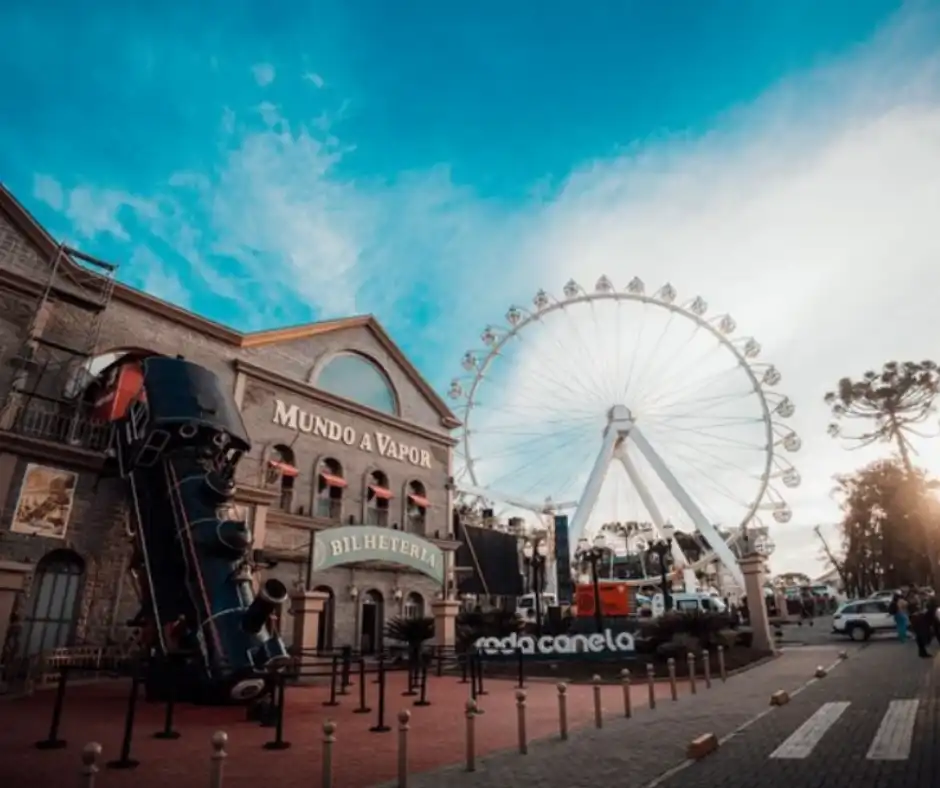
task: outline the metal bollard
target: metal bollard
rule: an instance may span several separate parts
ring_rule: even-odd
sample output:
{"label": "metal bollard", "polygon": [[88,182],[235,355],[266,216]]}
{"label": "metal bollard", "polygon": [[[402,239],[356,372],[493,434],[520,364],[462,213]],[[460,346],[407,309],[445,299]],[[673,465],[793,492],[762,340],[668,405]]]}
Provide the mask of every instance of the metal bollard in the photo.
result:
{"label": "metal bollard", "polygon": [[674,657],[667,660],[668,675],[669,677],[671,696],[673,701],[678,701],[678,694],[676,676],[676,666]]}
{"label": "metal bollard", "polygon": [[719,674],[722,682],[727,682],[727,675],[725,663],[725,651],[723,645],[718,645],[718,652]]}
{"label": "metal bollard", "polygon": [[653,664],[647,664],[647,671],[648,695],[650,709],[655,710],[656,706],[655,685],[655,669]]}
{"label": "metal bollard", "polygon": [[703,652],[703,670],[705,685],[706,689],[710,689],[712,685],[710,659],[710,651],[706,648]]}
{"label": "metal bollard", "polygon": [[592,678],[593,689],[593,697],[594,719],[595,727],[599,729],[603,727],[602,700],[602,692],[601,677],[595,674]]}
{"label": "metal bollard", "polygon": [[624,717],[629,719],[632,715],[631,682],[630,670],[625,668],[621,670],[621,676],[623,699]]}
{"label": "metal bollard", "polygon": [[221,788],[223,781],[224,767],[224,763],[228,755],[225,748],[227,744],[228,738],[227,734],[221,730],[213,734],[211,740],[212,752],[210,762],[210,788]]}
{"label": "metal bollard", "polygon": [[407,788],[408,780],[408,739],[410,716],[410,712],[406,710],[401,710],[398,715],[399,726],[398,731],[398,788]]}
{"label": "metal bollard", "polygon": [[691,694],[697,694],[696,673],[696,662],[695,655],[690,651],[687,656],[690,687]]}
{"label": "metal bollard", "polygon": [[102,746],[96,742],[92,742],[85,746],[82,753],[82,764],[80,784],[81,788],[95,788],[96,778],[99,771],[97,761],[102,752]]}
{"label": "metal bollard", "polygon": [[528,751],[528,744],[526,728],[526,694],[525,690],[520,689],[515,692],[517,711],[518,733],[518,743],[519,753],[525,755]]}
{"label": "metal bollard", "polygon": [[568,740],[567,698],[567,684],[562,682],[557,685],[559,714],[559,724],[560,740]]}
{"label": "metal bollard", "polygon": [[475,750],[475,721],[478,712],[476,701],[471,699],[466,702],[465,710],[466,724],[466,771],[472,772],[476,771]]}
{"label": "metal bollard", "polygon": [[333,784],[333,751],[336,740],[335,734],[337,726],[335,722],[329,720],[323,723],[322,758],[322,765],[321,784],[322,788],[332,788]]}

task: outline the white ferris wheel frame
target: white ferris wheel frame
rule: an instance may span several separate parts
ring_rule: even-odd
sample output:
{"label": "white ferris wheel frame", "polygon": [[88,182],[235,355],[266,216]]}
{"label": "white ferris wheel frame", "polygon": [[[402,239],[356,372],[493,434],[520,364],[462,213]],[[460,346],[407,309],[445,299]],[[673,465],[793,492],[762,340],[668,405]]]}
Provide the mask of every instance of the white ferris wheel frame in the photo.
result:
{"label": "white ferris wheel frame", "polygon": [[[535,312],[513,305],[507,312],[505,327],[488,326],[480,337],[487,348],[481,359],[471,350],[464,355],[463,367],[473,374],[472,382],[465,392],[458,378],[452,381],[449,394],[452,399],[464,398],[462,446],[466,470],[472,483],[458,485],[459,492],[541,513],[575,509],[569,525],[569,540],[575,545],[583,536],[612,461],[620,462],[660,537],[666,533],[667,524],[655,500],[630,457],[628,448],[631,443],[653,470],[739,586],[744,587],[743,575],[730,545],[735,539],[726,541],[648,441],[625,404],[611,406],[601,446],[579,501],[535,503],[479,485],[470,446],[470,419],[475,396],[487,370],[502,348],[524,329],[550,314],[575,304],[607,300],[638,303],[664,309],[691,321],[712,335],[734,358],[748,379],[759,402],[765,442],[765,459],[757,490],[739,525],[743,531],[761,509],[770,508],[776,521],[786,523],[793,516],[783,499],[772,487],[771,478],[784,475],[786,487],[799,486],[799,476],[790,462],[781,462],[780,472],[775,475],[776,445],[782,445],[789,451],[797,451],[801,445],[793,429],[779,430],[786,433],[777,440],[778,426],[773,417],[789,418],[796,410],[787,396],[763,389],[779,382],[780,376],[773,366],[765,365],[764,380],[759,379],[750,361],[760,354],[760,345],[752,338],[746,338],[740,348],[728,337],[737,327],[728,314],[706,319],[707,304],[699,297],[684,305],[675,304],[676,291],[668,283],[649,296],[641,280],[634,278],[625,291],[617,291],[605,275],[598,280],[594,292],[588,292],[572,279],[564,286],[565,299],[555,299],[542,290],[534,297]],[[676,540],[671,541],[675,565],[682,567],[686,588],[691,591],[696,585],[694,568],[690,566]],[[769,507],[764,502],[765,496],[771,499]]]}

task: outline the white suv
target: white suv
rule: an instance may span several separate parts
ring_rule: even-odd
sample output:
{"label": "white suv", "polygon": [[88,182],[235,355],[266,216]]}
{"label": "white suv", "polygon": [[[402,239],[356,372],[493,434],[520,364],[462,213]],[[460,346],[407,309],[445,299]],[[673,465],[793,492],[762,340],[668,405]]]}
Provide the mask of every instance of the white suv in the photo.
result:
{"label": "white suv", "polygon": [[847,602],[839,607],[833,617],[833,633],[848,635],[852,640],[859,641],[868,640],[874,632],[893,630],[896,625],[893,617],[889,612],[890,600],[882,599],[868,599],[859,601]]}

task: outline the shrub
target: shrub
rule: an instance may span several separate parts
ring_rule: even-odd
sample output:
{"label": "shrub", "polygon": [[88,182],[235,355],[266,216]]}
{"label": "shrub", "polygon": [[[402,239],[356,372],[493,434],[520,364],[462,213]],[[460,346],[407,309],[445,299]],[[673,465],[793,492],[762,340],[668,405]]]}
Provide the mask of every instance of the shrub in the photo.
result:
{"label": "shrub", "polygon": [[677,635],[686,635],[695,639],[700,649],[712,649],[719,645],[725,645],[725,641],[720,636],[721,632],[729,630],[731,626],[731,616],[725,613],[714,613],[697,610],[691,611],[671,612],[641,625],[641,629],[657,650],[661,645],[673,642]]}
{"label": "shrub", "polygon": [[513,612],[499,609],[464,611],[459,613],[455,622],[455,631],[458,650],[468,650],[476,640],[482,637],[504,638],[521,630],[524,623]]}

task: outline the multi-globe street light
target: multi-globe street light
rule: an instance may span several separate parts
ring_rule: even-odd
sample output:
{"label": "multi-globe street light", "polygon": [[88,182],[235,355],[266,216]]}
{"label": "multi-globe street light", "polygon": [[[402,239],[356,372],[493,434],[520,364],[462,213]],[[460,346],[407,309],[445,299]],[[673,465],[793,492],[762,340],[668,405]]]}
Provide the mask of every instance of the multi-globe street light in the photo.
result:
{"label": "multi-globe street light", "polygon": [[536,632],[540,637],[542,630],[542,594],[545,583],[545,570],[548,553],[548,546],[542,538],[533,540],[528,540],[523,544],[522,551],[523,562],[530,591],[534,593],[535,601]]}
{"label": "multi-globe street light", "polygon": [[578,561],[590,564],[594,598],[594,614],[597,633],[603,632],[603,617],[599,587],[598,564],[607,556],[608,548],[604,534],[598,533],[592,545],[585,537],[579,540],[575,556]]}
{"label": "multi-globe street light", "polygon": [[663,597],[665,611],[671,611],[673,602],[668,574],[668,560],[671,556],[675,529],[672,525],[667,523],[662,528],[662,537],[651,543],[648,548],[651,553],[657,556],[659,564],[661,579],[661,589]]}

